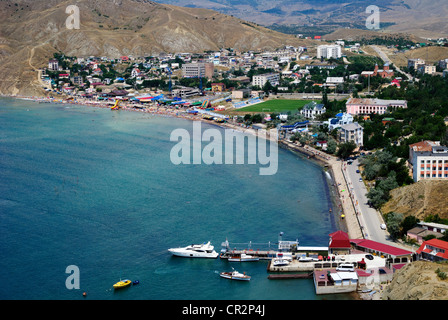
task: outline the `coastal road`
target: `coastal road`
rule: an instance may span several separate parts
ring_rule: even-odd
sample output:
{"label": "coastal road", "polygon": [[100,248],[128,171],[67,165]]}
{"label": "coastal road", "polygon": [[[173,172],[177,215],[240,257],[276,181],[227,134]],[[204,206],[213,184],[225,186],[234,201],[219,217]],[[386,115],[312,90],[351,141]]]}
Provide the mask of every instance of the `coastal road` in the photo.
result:
{"label": "coastal road", "polygon": [[380,225],[384,222],[379,212],[373,208],[370,208],[367,202],[368,200],[366,195],[367,189],[363,181],[360,181],[361,175],[355,171],[358,170],[358,158],[351,164],[344,163],[344,167],[351,194],[354,195],[353,200],[358,213],[358,217],[363,228],[364,235],[366,239],[388,244],[393,244],[387,231],[381,229]]}

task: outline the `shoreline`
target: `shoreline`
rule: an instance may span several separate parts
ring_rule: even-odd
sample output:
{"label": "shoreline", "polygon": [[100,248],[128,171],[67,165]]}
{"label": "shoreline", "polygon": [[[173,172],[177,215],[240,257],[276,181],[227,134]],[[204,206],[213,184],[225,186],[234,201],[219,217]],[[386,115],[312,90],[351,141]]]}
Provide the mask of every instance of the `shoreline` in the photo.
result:
{"label": "shoreline", "polygon": [[[350,239],[358,239],[363,237],[355,212],[347,192],[347,197],[343,194],[348,188],[342,169],[342,162],[335,157],[313,148],[307,145],[301,146],[290,141],[272,139],[267,130],[261,129],[266,131],[265,138],[271,141],[277,141],[279,146],[292,152],[296,152],[320,166],[329,173],[333,183],[326,181],[332,204],[336,206],[332,212],[333,217],[339,228],[348,233]],[[231,129],[258,136],[257,132],[255,129],[228,122],[218,123],[212,120],[207,120],[197,115],[187,113],[185,109],[174,109],[163,106],[150,106],[143,108],[136,108],[124,103],[120,110],[125,111],[146,113],[154,115],[168,116],[193,121],[199,121],[220,127],[226,129]],[[89,107],[110,108],[112,104],[105,102],[94,102],[87,99],[79,101],[70,101],[46,97],[8,96],[2,95],[2,97],[7,98],[19,99],[41,103],[48,103],[74,105],[79,105]]]}

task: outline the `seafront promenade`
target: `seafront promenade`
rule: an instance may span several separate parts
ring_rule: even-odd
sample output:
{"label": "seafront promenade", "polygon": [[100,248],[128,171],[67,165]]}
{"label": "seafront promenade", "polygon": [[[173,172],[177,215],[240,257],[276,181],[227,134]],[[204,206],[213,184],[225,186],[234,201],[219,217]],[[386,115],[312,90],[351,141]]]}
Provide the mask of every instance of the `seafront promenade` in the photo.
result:
{"label": "seafront promenade", "polygon": [[356,213],[355,207],[350,196],[348,183],[343,170],[343,161],[339,160],[335,157],[317,150],[307,145],[303,146],[303,147],[298,144],[287,141],[281,141],[284,145],[291,149],[302,153],[319,162],[319,163],[328,167],[334,180],[334,185],[337,189],[341,205],[341,211],[344,216],[336,217],[339,219],[343,219],[347,228],[347,232],[351,240],[352,239],[360,239],[364,238]]}

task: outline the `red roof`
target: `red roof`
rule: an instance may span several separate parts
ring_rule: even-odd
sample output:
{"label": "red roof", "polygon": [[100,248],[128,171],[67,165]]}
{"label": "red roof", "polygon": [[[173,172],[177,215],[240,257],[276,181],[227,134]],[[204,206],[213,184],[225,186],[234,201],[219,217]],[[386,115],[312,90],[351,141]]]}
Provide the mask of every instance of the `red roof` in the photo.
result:
{"label": "red roof", "polygon": [[332,248],[349,248],[351,247],[349,238],[347,233],[340,230],[329,234],[330,238],[330,242],[329,247]]}
{"label": "red roof", "polygon": [[438,239],[430,239],[432,240],[424,241],[418,250],[416,251],[418,254],[422,252],[428,253],[432,253],[434,249],[427,247],[429,246],[443,250],[443,252],[441,251],[436,253],[435,255],[444,259],[448,259],[448,242]]}
{"label": "red roof", "polygon": [[410,251],[399,248],[385,244],[370,240],[364,239],[351,239],[350,242],[355,244],[360,247],[373,250],[394,256],[409,255],[413,253]]}

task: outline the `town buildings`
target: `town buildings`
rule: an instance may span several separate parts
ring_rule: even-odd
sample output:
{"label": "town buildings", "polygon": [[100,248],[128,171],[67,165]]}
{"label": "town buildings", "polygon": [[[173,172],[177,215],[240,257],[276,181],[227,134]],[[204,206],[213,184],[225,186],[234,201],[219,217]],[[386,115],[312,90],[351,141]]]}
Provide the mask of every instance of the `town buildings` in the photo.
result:
{"label": "town buildings", "polygon": [[347,112],[353,115],[366,114],[370,114],[374,113],[379,114],[385,114],[389,108],[407,108],[407,101],[403,100],[392,100],[372,99],[350,98],[346,104]]}
{"label": "town buildings", "polygon": [[337,114],[336,114],[335,118],[331,118],[326,122],[328,126],[329,131],[331,131],[342,126],[343,125],[353,123],[354,120],[353,115],[352,115],[348,113],[339,113]]}
{"label": "town buildings", "polygon": [[409,145],[409,163],[412,168],[412,175],[415,182],[417,182],[423,179],[448,179],[448,147],[440,146],[440,142],[436,141],[423,141]]}
{"label": "town buildings", "polygon": [[414,68],[414,70],[417,70],[420,65],[425,65],[425,61],[421,59],[408,59],[408,68]]}

